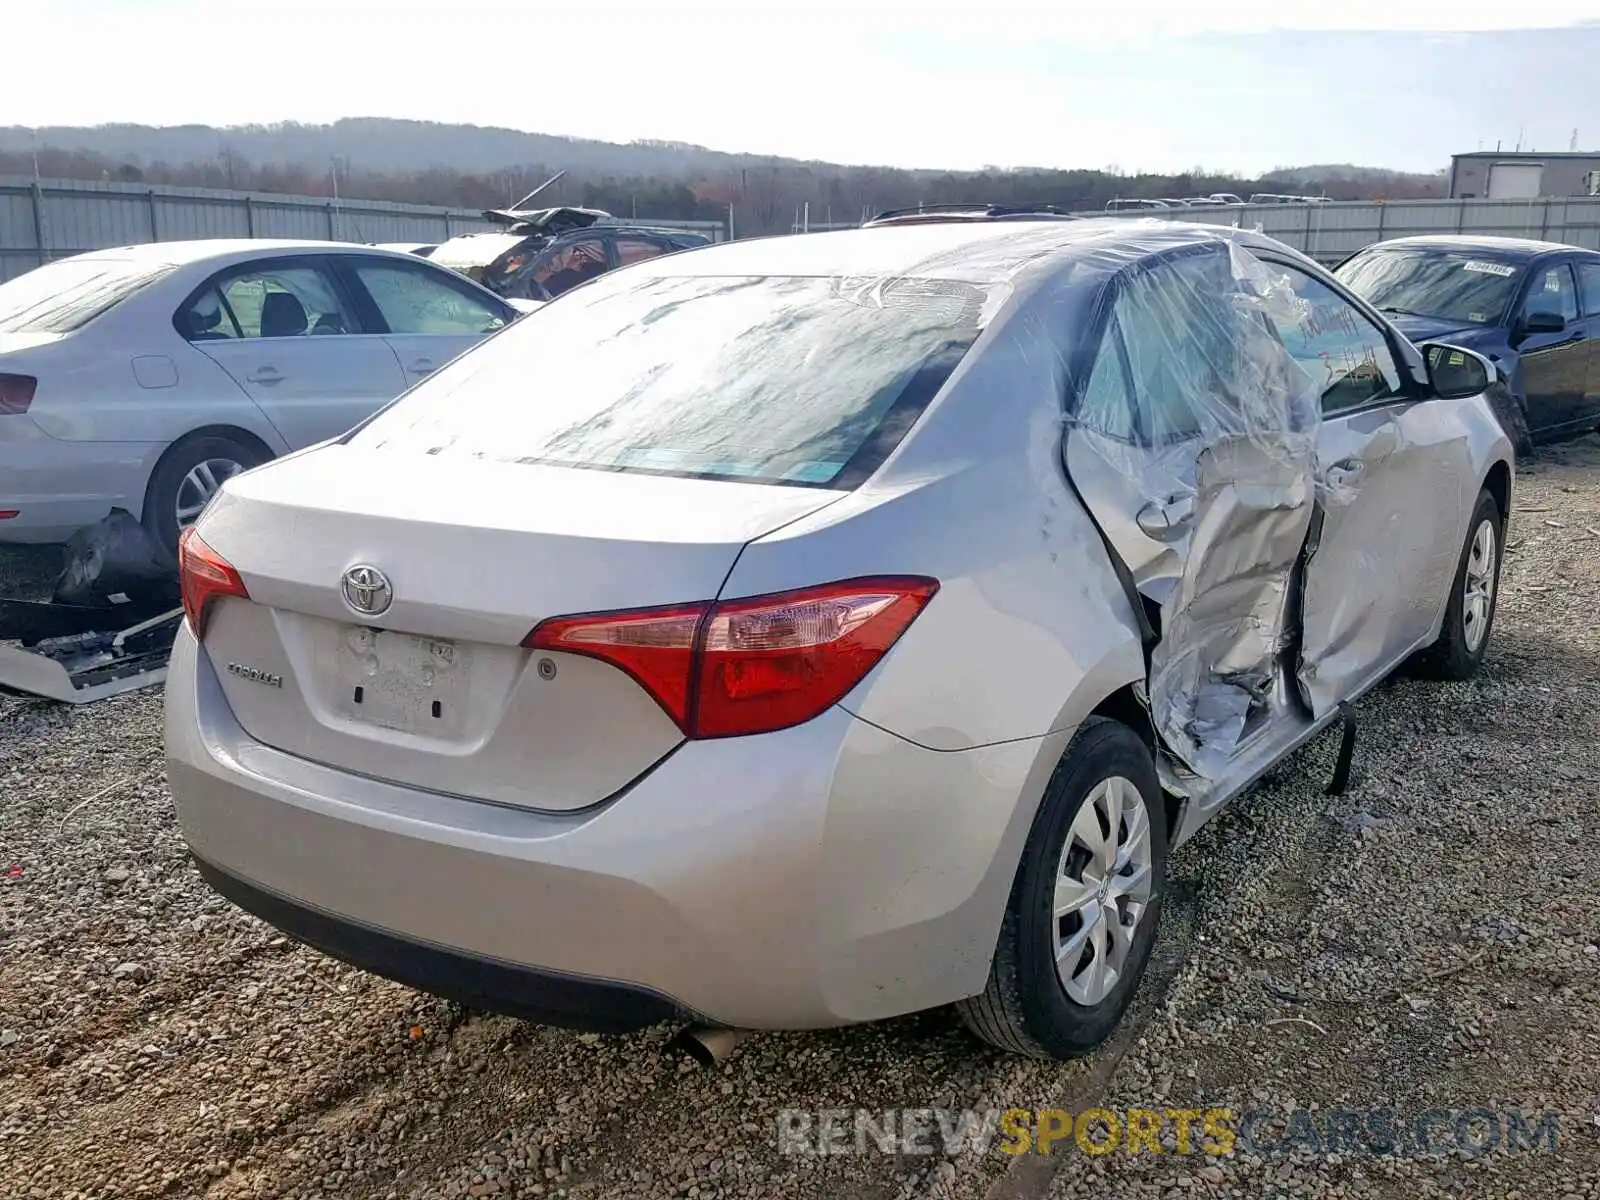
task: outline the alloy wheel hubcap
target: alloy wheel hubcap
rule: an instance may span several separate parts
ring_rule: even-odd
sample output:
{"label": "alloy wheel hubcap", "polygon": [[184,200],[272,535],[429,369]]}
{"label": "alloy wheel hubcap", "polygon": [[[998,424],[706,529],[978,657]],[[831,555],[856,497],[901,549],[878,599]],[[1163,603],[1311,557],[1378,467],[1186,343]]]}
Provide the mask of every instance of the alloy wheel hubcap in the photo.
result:
{"label": "alloy wheel hubcap", "polygon": [[1146,808],[1134,782],[1116,775],[1098,784],[1083,801],[1070,827],[1056,872],[1051,925],[1052,950],[1059,980],[1071,999],[1082,1006],[1101,1003],[1122,978],[1138,927],[1149,906],[1154,887],[1150,824]]}
{"label": "alloy wheel hubcap", "polygon": [[212,458],[201,462],[191,469],[182,480],[177,491],[175,512],[178,528],[183,529],[192,524],[225,481],[245,469],[242,464],[230,459]]}
{"label": "alloy wheel hubcap", "polygon": [[1471,542],[1463,580],[1462,613],[1464,640],[1469,651],[1477,652],[1486,637],[1496,583],[1496,532],[1492,521],[1484,520],[1478,525]]}

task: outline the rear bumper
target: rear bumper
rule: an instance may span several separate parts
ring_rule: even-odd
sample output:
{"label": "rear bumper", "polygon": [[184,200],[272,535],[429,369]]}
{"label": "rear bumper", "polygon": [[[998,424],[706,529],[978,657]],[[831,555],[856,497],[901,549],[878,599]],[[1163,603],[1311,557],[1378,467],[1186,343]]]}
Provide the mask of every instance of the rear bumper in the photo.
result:
{"label": "rear bumper", "polygon": [[[159,444],[71,441],[52,439],[41,434],[16,440],[0,437],[0,511],[16,510],[18,515],[0,521],[0,543],[45,544],[66,542],[74,533],[103,519],[115,507],[140,516],[148,477],[147,465]],[[6,421],[27,419],[22,417],[4,417]]]}
{"label": "rear bumper", "polygon": [[685,1015],[670,1001],[643,990],[606,981],[586,979],[499,962],[403,938],[307,906],[268,891],[197,857],[194,861],[201,875],[220,895],[305,944],[349,964],[470,1007],[533,1020],[539,1023],[606,1033],[625,1033]]}
{"label": "rear bumper", "polygon": [[926,751],[835,709],[804,725],[770,735],[686,744],[613,801],[576,813],[535,812],[398,786],[311,763],[253,741],[234,720],[209,659],[185,627],[173,648],[166,702],[168,776],[183,834],[222,892],[293,935],[333,955],[422,989],[560,1024],[615,1027],[682,1014],[733,1027],[792,1029],[840,1025],[933,1007],[982,991],[1020,850],[1038,798],[1069,734],[957,752]]}

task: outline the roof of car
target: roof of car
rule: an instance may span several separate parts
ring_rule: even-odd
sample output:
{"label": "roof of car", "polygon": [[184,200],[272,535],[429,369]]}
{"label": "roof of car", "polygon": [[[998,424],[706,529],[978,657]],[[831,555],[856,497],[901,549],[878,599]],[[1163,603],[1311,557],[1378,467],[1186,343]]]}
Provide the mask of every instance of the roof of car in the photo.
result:
{"label": "roof of car", "polygon": [[101,249],[87,252],[83,257],[135,259],[177,266],[236,255],[254,256],[262,254],[341,251],[355,251],[372,254],[394,254],[398,252],[367,244],[306,239],[218,238],[187,241],[159,242]]}
{"label": "roof of car", "polygon": [[762,275],[939,278],[980,284],[1001,282],[1042,259],[1127,244],[1174,245],[1237,239],[1250,243],[1264,239],[1226,227],[1159,220],[1107,218],[1078,220],[977,220],[892,224],[841,231],[771,237],[713,244],[689,254],[659,260],[661,274],[701,276],[747,276]]}
{"label": "roof of car", "polygon": [[1383,241],[1368,249],[1399,247],[1403,248],[1478,251],[1516,259],[1528,259],[1552,252],[1573,252],[1596,253],[1579,247],[1534,239],[1480,235],[1419,235]]}

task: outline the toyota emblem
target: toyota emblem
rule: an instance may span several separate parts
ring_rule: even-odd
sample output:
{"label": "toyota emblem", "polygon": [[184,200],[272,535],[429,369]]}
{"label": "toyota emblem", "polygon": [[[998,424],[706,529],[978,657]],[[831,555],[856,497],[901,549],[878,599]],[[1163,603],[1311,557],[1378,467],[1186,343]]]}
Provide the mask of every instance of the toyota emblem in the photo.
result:
{"label": "toyota emblem", "polygon": [[365,616],[379,616],[390,607],[393,597],[392,585],[383,572],[370,565],[361,564],[349,568],[344,574],[342,581],[342,593],[344,601],[353,612]]}

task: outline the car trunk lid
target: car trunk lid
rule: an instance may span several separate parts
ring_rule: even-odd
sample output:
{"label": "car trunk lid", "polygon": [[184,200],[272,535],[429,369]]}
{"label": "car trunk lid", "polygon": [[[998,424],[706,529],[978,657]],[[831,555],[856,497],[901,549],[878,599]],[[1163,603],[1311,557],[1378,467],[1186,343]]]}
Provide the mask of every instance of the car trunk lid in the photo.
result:
{"label": "car trunk lid", "polygon": [[[408,455],[332,444],[233,480],[198,527],[201,538],[239,571],[251,600],[223,599],[205,624],[204,647],[239,723],[252,737],[279,750],[370,777],[466,797],[545,810],[581,809],[616,793],[674,749],[683,735],[657,703],[627,673],[592,658],[524,650],[522,640],[549,616],[711,600],[746,542],[824,506],[839,495],[830,491]],[[372,592],[343,583],[356,566],[381,573],[390,590]]]}

